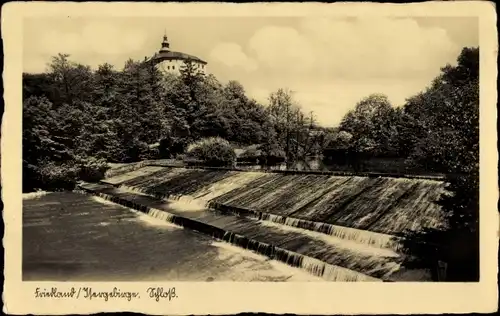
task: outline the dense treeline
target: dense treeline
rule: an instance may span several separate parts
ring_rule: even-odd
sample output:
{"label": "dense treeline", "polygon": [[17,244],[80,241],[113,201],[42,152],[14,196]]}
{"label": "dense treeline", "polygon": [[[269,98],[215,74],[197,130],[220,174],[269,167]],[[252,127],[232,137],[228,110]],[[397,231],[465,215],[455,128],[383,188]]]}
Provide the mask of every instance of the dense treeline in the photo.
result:
{"label": "dense treeline", "polygon": [[293,104],[290,92],[279,90],[270,96],[270,104],[266,107],[247,97],[241,84],[233,80],[223,86],[213,75],[206,76],[196,71],[195,67],[189,62],[181,71],[181,76],[165,76],[146,61],[127,61],[123,70],[117,70],[108,64],[101,65],[94,72],[90,67],[72,62],[67,55],[61,54],[53,58],[45,74],[23,74],[23,164],[25,189],[69,187],[79,178],[100,175],[106,167],[106,162],[130,162],[151,158],[175,158],[184,152],[188,145],[205,137],[219,137],[228,141],[234,146],[259,145],[261,161],[291,160],[314,151],[319,152],[321,146],[312,146],[320,138],[311,136],[310,129],[319,129],[312,120],[306,120],[299,107]]}
{"label": "dense treeline", "polygon": [[[349,153],[356,158],[356,154],[361,157],[388,157],[404,159],[407,170],[415,168],[422,171],[444,173],[467,173],[472,171],[474,164],[478,164],[479,124],[479,50],[475,48],[464,48],[460,55],[456,66],[447,65],[426,90],[408,99],[402,107],[394,107],[384,95],[374,94],[360,101],[355,108],[345,115],[327,150],[327,156],[334,156],[333,160],[343,158],[338,155],[339,150]],[[328,150],[334,154],[328,155]]]}
{"label": "dense treeline", "polygon": [[[394,107],[384,95],[374,94],[363,99],[343,119],[338,129],[329,129],[318,127],[312,114],[306,115],[294,101],[292,93],[281,89],[271,94],[267,107],[247,97],[241,84],[233,80],[223,86],[213,75],[201,76],[189,63],[180,77],[162,75],[153,67],[144,62],[128,61],[123,70],[116,70],[106,63],[93,72],[89,67],[71,62],[66,54],[54,57],[46,74],[24,74],[23,81],[25,141],[24,152],[25,165],[35,169],[47,163],[93,159],[111,162],[129,162],[149,158],[174,158],[185,151],[187,145],[204,137],[221,137],[236,146],[259,144],[260,163],[286,161],[289,167],[309,156],[323,154],[326,165],[347,165],[356,170],[364,170],[363,163],[377,157],[386,157],[404,162],[404,171],[416,171],[447,173],[467,173],[471,167],[463,162],[477,160],[478,128],[478,49],[465,48],[459,57],[457,67],[446,66],[427,90],[408,99],[402,107]],[[152,147],[157,142],[160,146]]]}

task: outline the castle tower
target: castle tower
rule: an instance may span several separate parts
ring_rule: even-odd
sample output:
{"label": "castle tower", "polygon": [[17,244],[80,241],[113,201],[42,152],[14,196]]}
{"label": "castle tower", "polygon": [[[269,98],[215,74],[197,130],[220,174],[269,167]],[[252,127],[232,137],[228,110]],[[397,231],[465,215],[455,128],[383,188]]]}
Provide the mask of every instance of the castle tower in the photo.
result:
{"label": "castle tower", "polygon": [[163,52],[169,52],[170,45],[168,41],[168,38],[166,34],[166,30],[165,33],[163,37],[163,41],[161,45],[163,47],[160,49],[160,53]]}
{"label": "castle tower", "polygon": [[170,51],[170,44],[167,36],[165,31],[161,45],[161,49],[150,60],[161,72],[165,73],[176,74],[180,74],[180,71],[187,62],[193,63],[196,70],[203,73],[206,73],[206,67],[207,63],[201,59],[195,56],[180,52]]}

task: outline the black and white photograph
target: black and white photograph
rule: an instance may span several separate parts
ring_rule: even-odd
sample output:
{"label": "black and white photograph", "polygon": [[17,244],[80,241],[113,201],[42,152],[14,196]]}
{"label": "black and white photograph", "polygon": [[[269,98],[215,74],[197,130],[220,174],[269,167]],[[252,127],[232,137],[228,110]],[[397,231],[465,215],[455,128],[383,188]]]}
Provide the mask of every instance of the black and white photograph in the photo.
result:
{"label": "black and white photograph", "polygon": [[[16,160],[22,193],[20,224],[20,282],[109,283],[108,289],[35,285],[31,298],[89,297],[96,301],[132,295],[119,287],[120,281],[157,284],[137,291],[137,297],[167,297],[170,302],[181,296],[181,287],[157,286],[174,282],[224,283],[231,291],[227,282],[265,284],[372,283],[480,283],[482,272],[480,197],[480,135],[480,74],[483,52],[480,43],[480,17],[463,15],[350,15],[292,14],[165,15],[134,15],[130,2],[129,15],[55,14],[23,16],[19,58],[20,103],[6,105],[23,109],[19,123],[22,163]],[[494,203],[489,205],[493,224],[497,221]],[[10,130],[3,127],[3,142]],[[2,147],[2,160],[10,153]],[[496,173],[496,165],[488,173]]]}

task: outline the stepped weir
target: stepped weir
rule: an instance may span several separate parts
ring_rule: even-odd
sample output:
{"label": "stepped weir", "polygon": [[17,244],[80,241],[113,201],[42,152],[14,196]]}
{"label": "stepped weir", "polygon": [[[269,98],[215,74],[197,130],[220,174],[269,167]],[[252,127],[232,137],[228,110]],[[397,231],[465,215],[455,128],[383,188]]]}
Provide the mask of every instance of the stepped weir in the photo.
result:
{"label": "stepped weir", "polygon": [[330,173],[284,172],[269,172],[208,168],[195,168],[143,163],[133,166],[121,167],[121,172],[116,170],[98,184],[82,183],[79,188],[82,192],[97,195],[111,201],[146,213],[154,217],[210,235],[217,239],[248,249],[305,270],[328,281],[430,281],[429,271],[410,269],[405,265],[409,258],[401,252],[401,236],[406,231],[418,231],[427,227],[438,228],[445,225],[444,216],[436,202],[445,189],[445,183],[439,179],[378,176],[341,175]]}

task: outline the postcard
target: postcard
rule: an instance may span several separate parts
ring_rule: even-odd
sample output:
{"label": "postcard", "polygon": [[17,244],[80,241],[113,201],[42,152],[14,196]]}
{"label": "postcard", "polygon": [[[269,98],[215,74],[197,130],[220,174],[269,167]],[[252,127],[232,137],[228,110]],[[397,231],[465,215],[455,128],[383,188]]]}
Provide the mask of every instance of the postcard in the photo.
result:
{"label": "postcard", "polygon": [[1,163],[5,260],[4,313],[58,315],[124,311],[161,315],[200,315],[251,312],[306,314],[395,314],[491,312],[497,307],[498,195],[496,134],[496,57],[498,52],[495,9],[492,3],[459,1],[406,4],[360,3],[213,3],[11,2],[2,7],[2,34],[5,56],[3,73],[5,109],[3,114]]}

